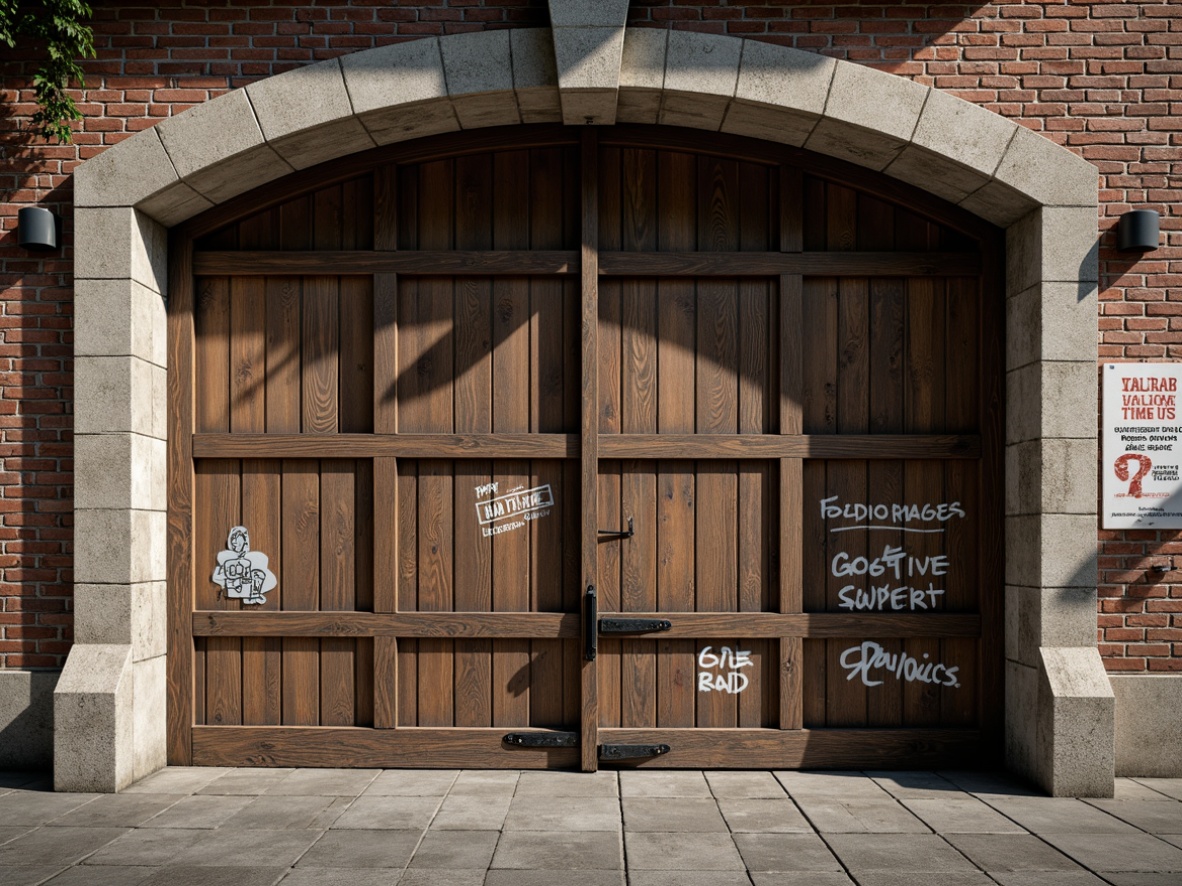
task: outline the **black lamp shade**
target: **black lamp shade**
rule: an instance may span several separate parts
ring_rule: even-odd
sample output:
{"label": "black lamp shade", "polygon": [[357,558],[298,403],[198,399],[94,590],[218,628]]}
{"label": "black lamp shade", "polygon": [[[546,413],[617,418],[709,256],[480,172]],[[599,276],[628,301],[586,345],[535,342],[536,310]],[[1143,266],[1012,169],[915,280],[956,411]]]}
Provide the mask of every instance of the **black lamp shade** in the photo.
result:
{"label": "black lamp shade", "polygon": [[57,219],[51,211],[42,207],[26,207],[18,211],[18,243],[20,247],[33,251],[49,251],[58,249]]}
{"label": "black lamp shade", "polygon": [[1122,214],[1118,224],[1118,248],[1122,251],[1146,251],[1158,248],[1160,232],[1159,215],[1156,210],[1133,210]]}

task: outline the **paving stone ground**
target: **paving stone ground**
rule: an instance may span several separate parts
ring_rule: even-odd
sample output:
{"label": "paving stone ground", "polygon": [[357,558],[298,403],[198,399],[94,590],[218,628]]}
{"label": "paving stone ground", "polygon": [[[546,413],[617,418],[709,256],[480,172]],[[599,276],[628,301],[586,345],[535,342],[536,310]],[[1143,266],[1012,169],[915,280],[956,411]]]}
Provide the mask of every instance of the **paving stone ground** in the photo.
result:
{"label": "paving stone ground", "polygon": [[0,886],[546,886],[1074,886],[1179,886],[1182,882],[1182,779],[1119,779],[1114,800],[1051,799],[1003,774],[944,772],[767,772],[629,771],[596,773],[363,770],[168,768],[116,795],[54,793],[45,774],[0,772]]}

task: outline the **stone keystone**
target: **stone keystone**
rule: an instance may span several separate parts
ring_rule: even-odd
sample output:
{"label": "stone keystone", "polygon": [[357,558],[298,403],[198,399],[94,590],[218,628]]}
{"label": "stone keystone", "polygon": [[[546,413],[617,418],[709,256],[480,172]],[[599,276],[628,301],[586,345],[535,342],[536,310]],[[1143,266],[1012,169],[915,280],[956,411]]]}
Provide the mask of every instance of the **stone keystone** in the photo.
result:
{"label": "stone keystone", "polygon": [[563,122],[568,125],[598,124],[610,125],[615,123],[628,3],[624,0],[549,0],[549,4]]}

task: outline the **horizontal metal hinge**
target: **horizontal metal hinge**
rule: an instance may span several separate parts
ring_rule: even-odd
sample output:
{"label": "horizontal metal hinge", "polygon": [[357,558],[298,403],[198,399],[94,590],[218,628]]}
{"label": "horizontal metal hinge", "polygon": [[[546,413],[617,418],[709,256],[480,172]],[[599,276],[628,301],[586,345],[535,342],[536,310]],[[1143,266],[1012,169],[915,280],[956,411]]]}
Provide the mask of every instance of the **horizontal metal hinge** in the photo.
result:
{"label": "horizontal metal hinge", "polygon": [[599,748],[599,760],[614,760],[639,758],[659,756],[669,753],[671,747],[666,744],[647,745],[629,744],[602,744]]}
{"label": "horizontal metal hinge", "polygon": [[625,618],[601,618],[599,622],[599,632],[604,633],[643,633],[669,631],[672,627],[671,621],[664,619]]}
{"label": "horizontal metal hinge", "polygon": [[525,732],[523,733],[508,733],[503,738],[503,742],[516,747],[529,748],[552,748],[577,747],[579,743],[579,734],[572,732]]}

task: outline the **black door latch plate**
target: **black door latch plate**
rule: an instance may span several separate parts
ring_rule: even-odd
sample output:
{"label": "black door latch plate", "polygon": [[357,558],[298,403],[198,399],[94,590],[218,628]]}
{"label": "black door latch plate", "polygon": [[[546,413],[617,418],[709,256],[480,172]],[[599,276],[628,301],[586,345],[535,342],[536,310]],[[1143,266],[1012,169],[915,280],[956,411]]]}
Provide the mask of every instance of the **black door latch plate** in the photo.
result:
{"label": "black door latch plate", "polygon": [[599,760],[615,760],[630,759],[659,756],[669,753],[671,747],[666,744],[647,745],[625,744],[602,744],[599,748]]}
{"label": "black door latch plate", "polygon": [[554,748],[577,747],[579,743],[579,737],[577,733],[569,732],[527,732],[523,733],[508,733],[502,739],[505,744],[523,748]]}
{"label": "black door latch plate", "polygon": [[618,618],[602,618],[599,622],[599,633],[644,633],[670,631],[672,627],[671,621],[664,619]]}

